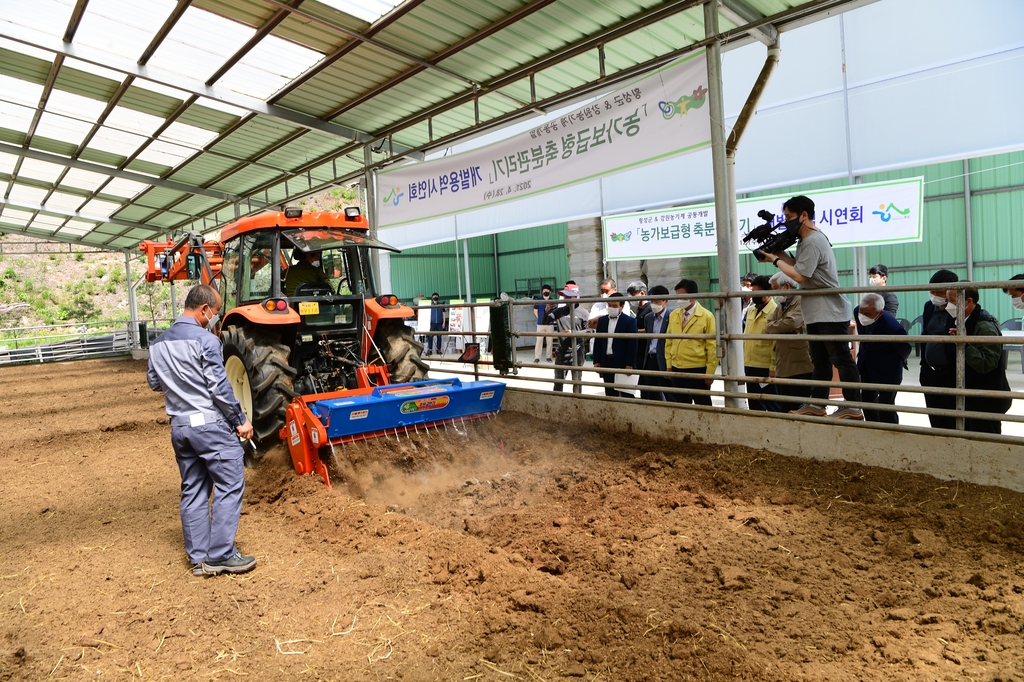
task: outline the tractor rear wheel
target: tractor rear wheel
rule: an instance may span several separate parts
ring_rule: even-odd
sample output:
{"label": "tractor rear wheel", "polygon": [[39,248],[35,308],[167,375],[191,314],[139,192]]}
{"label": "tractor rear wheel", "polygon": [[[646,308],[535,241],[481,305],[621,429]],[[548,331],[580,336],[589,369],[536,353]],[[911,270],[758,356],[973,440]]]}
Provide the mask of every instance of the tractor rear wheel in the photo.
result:
{"label": "tractor rear wheel", "polygon": [[297,371],[289,364],[290,349],[273,336],[250,326],[233,326],[224,330],[221,336],[227,376],[234,392],[246,416],[253,425],[256,439],[261,442],[275,435],[284,424],[286,406],[297,394],[292,386]]}
{"label": "tractor rear wheel", "polygon": [[395,383],[404,383],[420,381],[426,378],[429,367],[421,357],[423,345],[414,338],[413,330],[400,319],[384,319],[377,322],[375,341],[390,368],[391,373],[390,382]]}

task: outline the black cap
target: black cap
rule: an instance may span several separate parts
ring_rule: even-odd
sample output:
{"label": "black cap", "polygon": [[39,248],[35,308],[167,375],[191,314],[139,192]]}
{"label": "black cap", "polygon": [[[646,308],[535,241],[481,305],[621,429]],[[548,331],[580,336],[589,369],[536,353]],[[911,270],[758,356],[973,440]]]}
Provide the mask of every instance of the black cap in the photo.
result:
{"label": "black cap", "polygon": [[945,283],[958,282],[959,280],[958,275],[947,269],[940,269],[932,275],[933,276],[929,279],[929,283]]}

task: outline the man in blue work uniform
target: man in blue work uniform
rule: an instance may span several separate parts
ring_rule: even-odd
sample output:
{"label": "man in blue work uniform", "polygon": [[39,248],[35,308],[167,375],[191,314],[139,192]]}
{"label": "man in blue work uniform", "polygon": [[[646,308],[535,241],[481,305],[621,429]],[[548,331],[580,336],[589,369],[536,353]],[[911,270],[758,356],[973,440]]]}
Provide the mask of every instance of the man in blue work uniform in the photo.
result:
{"label": "man in blue work uniform", "polygon": [[193,575],[248,572],[256,566],[255,557],[242,555],[234,546],[244,488],[243,450],[238,439],[251,439],[253,428],[235,397],[226,375],[220,343],[213,333],[222,303],[220,294],[210,285],[197,285],[187,295],[183,315],[151,345],[147,377],[151,389],[165,393],[166,413],[170,417],[172,442],[182,479],[180,509],[186,551],[193,566]]}

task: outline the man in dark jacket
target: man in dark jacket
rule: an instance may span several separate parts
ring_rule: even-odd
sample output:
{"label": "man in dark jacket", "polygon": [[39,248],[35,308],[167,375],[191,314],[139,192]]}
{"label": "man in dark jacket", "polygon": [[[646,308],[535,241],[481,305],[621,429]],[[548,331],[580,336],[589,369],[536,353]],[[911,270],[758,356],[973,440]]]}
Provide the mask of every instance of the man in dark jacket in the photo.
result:
{"label": "man in dark jacket", "polygon": [[[647,315],[651,312],[650,301],[645,299],[640,301],[637,305],[633,306],[636,310],[635,318],[637,326],[638,333],[644,332]],[[637,296],[647,297],[647,285],[641,281],[637,280],[630,283],[627,288],[627,295],[632,297]],[[645,357],[646,350],[641,343],[637,343],[637,354],[633,367],[642,369]]]}
{"label": "man in dark jacket", "polygon": [[[616,369],[623,369],[628,373],[633,367],[637,353],[637,338],[597,338],[594,340],[593,363],[595,368]],[[637,325],[635,319],[628,315],[622,314],[622,293],[615,292],[609,296],[606,315],[598,319],[596,331],[600,334],[607,333],[637,333]],[[633,393],[612,388],[610,384],[615,383],[616,372],[601,372],[603,382],[610,385],[605,388],[606,395],[614,397],[634,397]]]}
{"label": "man in dark jacket", "polygon": [[[667,333],[669,315],[668,300],[660,297],[670,295],[666,286],[656,285],[649,290],[651,312],[644,318],[644,333],[655,334],[663,334]],[[645,370],[666,372],[667,368],[665,357],[665,338],[660,339],[642,340],[638,345],[638,355],[644,359],[638,362],[637,367]],[[665,395],[660,389],[671,385],[669,377],[642,375],[639,380],[642,400],[665,401]]]}
{"label": "man in dark jacket", "polygon": [[[1006,375],[1006,354],[1000,344],[969,344],[965,346],[966,371],[964,388],[994,391],[1010,391]],[[980,306],[978,289],[969,288],[963,290],[965,331],[967,336],[1001,336],[999,321]],[[1012,400],[1007,392],[1007,398],[966,397],[965,409],[969,411],[1005,414],[1010,408]],[[969,431],[1001,434],[1001,420],[977,419],[966,418],[965,429]],[[946,311],[955,320],[957,304],[957,290],[948,290]],[[949,334],[957,335],[956,326],[949,329]]]}
{"label": "man in dark jacket", "polygon": [[[955,326],[955,321],[946,311],[946,288],[942,285],[959,281],[957,275],[949,270],[943,269],[933,274],[929,281],[934,287],[929,293],[929,300],[924,305],[922,316],[922,335],[946,336],[949,332],[949,328]],[[921,387],[955,388],[955,345],[946,343],[925,343],[922,351],[920,375]],[[951,410],[956,409],[956,400],[954,396],[925,394],[926,407]],[[934,428],[956,429],[956,423],[954,417],[929,415],[930,424]]]}
{"label": "man in dark jacket", "polygon": [[[901,385],[905,364],[912,347],[908,342],[863,342],[859,343],[857,363],[862,381],[866,383]],[[881,294],[869,293],[862,296],[860,304],[854,311],[858,336],[906,335],[906,331],[893,315],[884,310],[885,300]],[[863,402],[890,405],[895,405],[896,391],[883,391],[864,389],[862,394]],[[899,424],[898,414],[894,411],[864,409],[866,421]]]}

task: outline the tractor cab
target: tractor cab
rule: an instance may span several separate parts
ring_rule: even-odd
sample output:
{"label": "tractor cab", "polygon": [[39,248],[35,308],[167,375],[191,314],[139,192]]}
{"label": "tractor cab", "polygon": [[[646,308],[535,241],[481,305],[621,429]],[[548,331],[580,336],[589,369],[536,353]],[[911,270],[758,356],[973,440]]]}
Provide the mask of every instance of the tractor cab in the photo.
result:
{"label": "tractor cab", "polygon": [[358,388],[374,379],[356,369],[387,361],[380,358],[380,343],[375,338],[381,322],[393,319],[401,326],[414,313],[391,296],[377,298],[372,266],[371,249],[398,250],[369,236],[368,223],[355,206],[343,213],[305,213],[300,209],[288,209],[281,213],[260,215],[233,223],[224,229],[220,289],[224,302],[224,330],[241,327],[264,332],[272,328],[275,339],[290,349],[289,365],[295,372],[293,389],[300,394],[319,393]]}

